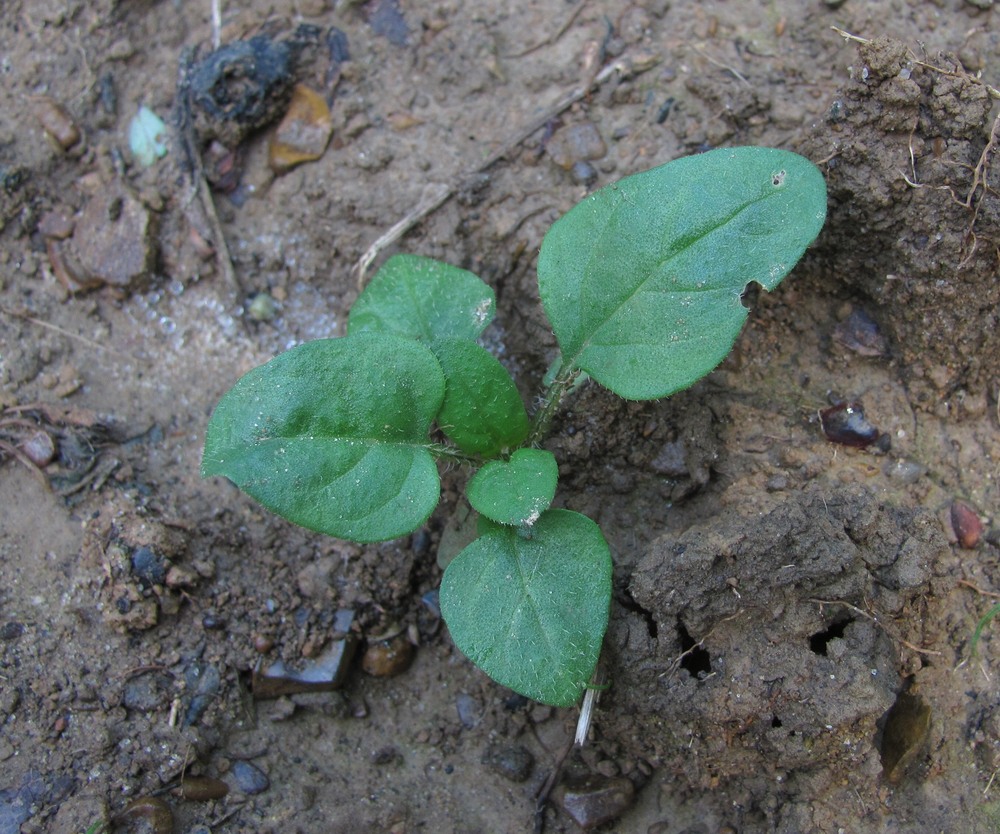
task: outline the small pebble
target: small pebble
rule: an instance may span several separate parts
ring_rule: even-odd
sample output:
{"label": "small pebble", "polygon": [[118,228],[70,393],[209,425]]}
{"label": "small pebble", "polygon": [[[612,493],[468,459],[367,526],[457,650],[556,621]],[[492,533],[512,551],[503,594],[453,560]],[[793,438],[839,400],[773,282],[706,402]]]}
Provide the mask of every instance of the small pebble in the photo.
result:
{"label": "small pebble", "polygon": [[247,309],[249,315],[253,320],[264,322],[273,320],[277,314],[278,310],[278,306],[273,297],[264,291],[254,296]]}
{"label": "small pebble", "polygon": [[302,84],[297,84],[294,89],[291,102],[287,111],[270,142],[269,151],[269,164],[276,173],[282,174],[303,163],[319,159],[325,151],[333,129],[332,117],[324,96]]}
{"label": "small pebble", "polygon": [[456,708],[460,721],[464,727],[471,729],[480,723],[482,716],[482,711],[479,702],[473,697],[465,693],[460,693],[456,698]]}
{"label": "small pebble", "polygon": [[956,538],[960,546],[965,549],[972,549],[976,547],[984,531],[984,526],[976,511],[966,503],[961,501],[956,501],[951,505],[950,516],[951,524]]}
{"label": "small pebble", "polygon": [[372,761],[376,766],[381,767],[401,763],[403,758],[402,755],[396,747],[392,745],[386,745],[375,751],[372,756]]}
{"label": "small pebble", "polygon": [[204,776],[186,776],[181,779],[180,794],[185,799],[195,801],[209,801],[225,797],[229,791],[229,786],[220,779]]}
{"label": "small pebble", "polygon": [[530,775],[534,765],[534,757],[530,751],[521,744],[513,743],[494,744],[487,748],[482,757],[482,763],[501,776],[513,782],[525,782]]}
{"label": "small pebble", "polygon": [[554,163],[567,170],[572,169],[575,163],[582,161],[590,161],[603,158],[607,152],[607,148],[596,126],[589,122],[561,127],[551,138],[545,147]]}
{"label": "small pebble", "polygon": [[0,641],[9,642],[18,639],[24,633],[25,628],[22,623],[15,621],[9,621],[0,626]]}
{"label": "small pebble", "polygon": [[20,448],[24,453],[36,466],[43,467],[50,463],[55,457],[56,451],[55,444],[51,436],[46,431],[38,430],[20,444]]}
{"label": "small pebble", "polygon": [[374,642],[368,646],[362,659],[362,668],[367,674],[377,677],[389,677],[401,674],[407,670],[415,657],[415,648],[404,632],[391,638]]}
{"label": "small pebble", "polygon": [[856,309],[850,313],[846,319],[838,324],[833,332],[833,337],[839,344],[861,356],[870,357],[883,357],[888,355],[888,342],[879,329],[878,325],[864,310]]}
{"label": "small pebble", "polygon": [[555,798],[566,813],[584,830],[592,829],[617,819],[633,804],[635,797],[635,790],[631,781],[623,777],[607,777],[591,775],[582,779],[560,785],[555,791]]}
{"label": "small pebble", "polygon": [[116,819],[118,825],[114,830],[123,834],[171,834],[174,830],[174,816],[170,805],[164,800],[158,797],[143,797],[132,801]]}
{"label": "small pebble", "polygon": [[162,585],[166,577],[166,568],[163,558],[148,547],[143,546],[136,549],[131,556],[131,567],[139,581],[147,586]]}
{"label": "small pebble", "polygon": [[589,162],[585,160],[579,160],[572,164],[571,173],[573,180],[576,184],[583,185],[589,187],[597,181],[598,177],[598,173],[595,167]]}
{"label": "small pebble", "polygon": [[819,411],[822,428],[828,440],[844,445],[860,448],[866,448],[880,440],[880,431],[866,419],[862,405],[856,401],[833,406]]}
{"label": "small pebble", "polygon": [[202,627],[207,630],[220,630],[224,629],[226,622],[223,618],[212,612],[208,612],[202,618]]}
{"label": "small pebble", "polygon": [[76,222],[72,242],[84,275],[111,285],[124,288],[136,285],[148,278],[155,259],[155,238],[153,234],[153,221],[144,205],[127,192],[115,187],[106,187],[99,190],[87,203]]}
{"label": "small pebble", "polygon": [[917,482],[926,473],[927,468],[921,464],[907,459],[901,459],[887,462],[883,469],[884,474],[891,479],[905,485],[909,485]]}
{"label": "small pebble", "polygon": [[243,761],[235,761],[232,766],[230,772],[236,784],[237,789],[248,795],[258,794],[268,789],[270,785],[267,775],[259,768],[249,762]]}
{"label": "small pebble", "polygon": [[81,138],[80,130],[73,119],[64,107],[54,100],[46,96],[40,96],[34,99],[34,109],[35,115],[46,134],[63,150],[68,150],[79,142]]}
{"label": "small pebble", "polygon": [[166,705],[170,697],[168,692],[169,682],[163,675],[145,674],[130,679],[123,688],[121,704],[129,710],[145,714],[152,713]]}

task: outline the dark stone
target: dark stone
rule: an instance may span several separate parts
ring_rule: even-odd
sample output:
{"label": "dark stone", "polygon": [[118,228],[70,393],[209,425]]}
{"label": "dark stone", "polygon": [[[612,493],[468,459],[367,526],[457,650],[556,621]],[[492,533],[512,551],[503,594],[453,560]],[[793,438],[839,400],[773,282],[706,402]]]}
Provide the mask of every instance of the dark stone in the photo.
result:
{"label": "dark stone", "polygon": [[623,777],[607,777],[596,775],[589,775],[583,778],[562,784],[556,789],[555,798],[566,813],[582,828],[586,830],[592,829],[616,819],[632,805],[635,797],[635,789],[631,781]]}
{"label": "dark stone", "polygon": [[144,586],[162,585],[166,577],[166,568],[164,559],[147,546],[138,547],[132,554],[131,559],[132,569],[136,576]]}
{"label": "dark stone", "polygon": [[0,640],[6,642],[15,640],[21,636],[25,631],[25,627],[22,623],[15,621],[9,621],[0,626]]}
{"label": "dark stone", "polygon": [[270,785],[268,777],[261,769],[246,761],[237,761],[232,765],[231,773],[238,789],[245,794],[251,795],[260,793],[268,789]]}
{"label": "dark stone", "polygon": [[531,773],[534,763],[534,758],[530,751],[521,744],[513,743],[494,744],[487,748],[482,757],[482,763],[498,774],[513,782],[523,782],[527,780]]}

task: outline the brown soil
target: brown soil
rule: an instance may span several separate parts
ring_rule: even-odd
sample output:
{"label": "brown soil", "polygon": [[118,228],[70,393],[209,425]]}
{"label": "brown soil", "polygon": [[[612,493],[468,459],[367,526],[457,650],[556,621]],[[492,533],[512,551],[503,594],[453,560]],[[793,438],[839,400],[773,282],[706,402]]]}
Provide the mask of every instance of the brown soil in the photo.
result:
{"label": "brown soil", "polygon": [[[425,529],[402,541],[364,547],[322,538],[267,514],[223,481],[197,478],[205,423],[220,395],[246,370],[306,339],[339,335],[359,286],[355,266],[372,243],[427,198],[450,194],[382,252],[430,255],[475,271],[497,290],[499,314],[487,340],[516,374],[529,403],[555,348],[534,284],[534,257],[547,226],[593,187],[708,146],[752,144],[786,147],[811,157],[828,176],[829,221],[819,241],[776,293],[761,296],[732,356],[704,382],[664,403],[628,403],[586,386],[557,418],[549,445],[563,466],[559,502],[598,520],[615,553],[615,597],[603,661],[608,677],[587,745],[571,753],[559,779],[630,780],[636,795],[603,830],[629,832],[988,832],[1000,825],[998,643],[988,625],[973,655],[972,633],[999,593],[1000,182],[995,167],[1000,13],[987,2],[607,2],[294,2],[223,4],[222,43],[263,36],[291,52],[260,119],[282,116],[293,80],[332,94],[333,139],[321,159],[276,176],[267,163],[273,124],[216,131],[237,157],[201,152],[213,128],[179,119],[181,91],[205,79],[189,72],[212,49],[211,3],[14,0],[3,5],[0,177],[0,832],[166,831],[167,808],[178,832],[509,832],[578,830],[554,798],[536,815],[536,798],[571,740],[578,713],[523,702],[469,666],[423,598],[441,581],[434,554],[463,482],[450,471],[444,501]],[[335,645],[343,610],[354,611],[352,629],[397,675],[371,676],[355,661],[341,690],[255,698],[250,677],[262,663],[308,664]],[[884,439],[864,450],[830,442],[817,411],[839,401],[859,402]],[[141,103],[172,123],[168,155],[145,169],[131,157],[127,126]],[[408,669],[374,638],[392,629],[418,648]],[[233,164],[240,182],[231,192],[201,190],[197,159],[222,187]],[[614,61],[619,69],[557,113],[555,105]],[[985,526],[966,521],[964,548],[951,521],[961,500]],[[250,300],[265,291],[278,303],[275,317],[250,314]],[[325,36],[334,25],[346,36],[350,59]],[[873,41],[845,41],[832,25]]]}

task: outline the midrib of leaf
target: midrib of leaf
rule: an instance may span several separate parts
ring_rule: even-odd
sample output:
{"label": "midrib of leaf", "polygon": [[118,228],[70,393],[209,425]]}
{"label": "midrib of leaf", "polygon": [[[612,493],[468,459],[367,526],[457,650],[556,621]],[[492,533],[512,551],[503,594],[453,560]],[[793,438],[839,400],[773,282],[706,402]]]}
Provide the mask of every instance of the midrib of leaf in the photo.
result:
{"label": "midrib of leaf", "polygon": [[[523,568],[522,560],[519,556],[516,543],[508,540],[505,544],[509,554],[515,563],[520,583],[523,598],[531,604],[527,606],[529,615],[533,616],[536,632],[542,634],[548,655],[552,657],[558,657],[547,631],[543,626],[543,622],[540,613],[540,606],[530,592],[530,585]],[[514,633],[513,624],[516,611],[511,611],[507,619],[505,631],[509,634]],[[488,655],[491,659],[496,651],[500,650],[502,644],[496,641],[491,647]]]}
{"label": "midrib of leaf", "polygon": [[[722,220],[709,227],[704,232],[692,234],[664,260],[656,262],[654,268],[659,269],[668,264],[700,241],[708,237],[732,221],[749,207],[776,196],[782,191],[776,188],[774,191],[744,202]],[[644,290],[646,286],[652,279],[652,269],[646,277],[637,283],[635,287],[622,298],[609,314],[605,316],[582,342],[580,347],[566,362],[566,367],[576,368],[578,359],[591,346],[593,337],[617,315],[619,311]],[[594,246],[582,275],[587,276],[590,265],[597,256],[600,246]],[[712,291],[719,288],[696,288],[692,290],[683,290],[684,294]],[[602,242],[610,224],[610,218],[602,230]],[[627,200],[623,194],[620,205]],[[617,206],[611,216],[618,212]],[[635,342],[628,342],[624,344],[638,344]],[[675,291],[678,295],[683,291]]]}

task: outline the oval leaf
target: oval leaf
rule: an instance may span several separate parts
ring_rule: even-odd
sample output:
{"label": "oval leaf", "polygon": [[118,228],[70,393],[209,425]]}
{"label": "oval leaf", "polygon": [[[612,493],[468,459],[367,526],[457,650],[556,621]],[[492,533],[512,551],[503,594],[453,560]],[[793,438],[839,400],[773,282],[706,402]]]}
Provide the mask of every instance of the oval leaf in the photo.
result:
{"label": "oval leaf", "polygon": [[786,275],[822,228],[826,210],[826,187],[820,171],[804,157],[777,149],[744,147],[718,150],[680,159],[622,180],[591,195],[556,222],[544,238],[538,264],[540,295],[565,359],[623,398],[655,399],[688,387],[711,370],[728,354],[746,318],[741,296],[750,281],[770,290]]}
{"label": "oval leaf", "polygon": [[315,341],[298,346],[244,375],[219,403],[208,425],[201,475],[223,475],[269,509],[302,526],[337,537],[363,542],[391,539],[412,531],[425,521],[439,500],[440,486],[435,462],[427,448],[429,427],[444,397],[444,375],[431,350],[416,342],[388,335],[364,334],[337,339]]}
{"label": "oval leaf", "polygon": [[492,525],[447,566],[440,590],[441,611],[458,648],[494,680],[530,698],[556,706],[570,706],[577,702],[596,666],[609,616],[612,567],[608,545],[595,522],[582,515],[566,510],[549,510],[537,520],[528,539],[516,528]]}
{"label": "oval leaf", "polygon": [[515,451],[508,461],[493,460],[487,463],[473,476],[467,487],[467,496],[472,507],[484,516],[500,524],[519,526],[531,526],[550,505],[555,495],[558,477],[558,466],[554,457],[549,451],[526,448]]}
{"label": "oval leaf", "polygon": [[366,331],[386,332],[428,342],[441,338],[476,340],[495,315],[495,295],[492,289],[473,273],[433,259],[412,255],[397,255],[387,260],[355,302],[349,315],[347,332],[351,335]]}
{"label": "oval leaf", "polygon": [[436,419],[439,427],[459,448],[468,453],[494,456],[506,448],[515,447],[525,439],[529,430],[529,420],[519,393],[511,376],[495,357],[475,342],[462,339],[436,340],[431,347],[445,372],[446,394],[441,410]]}

